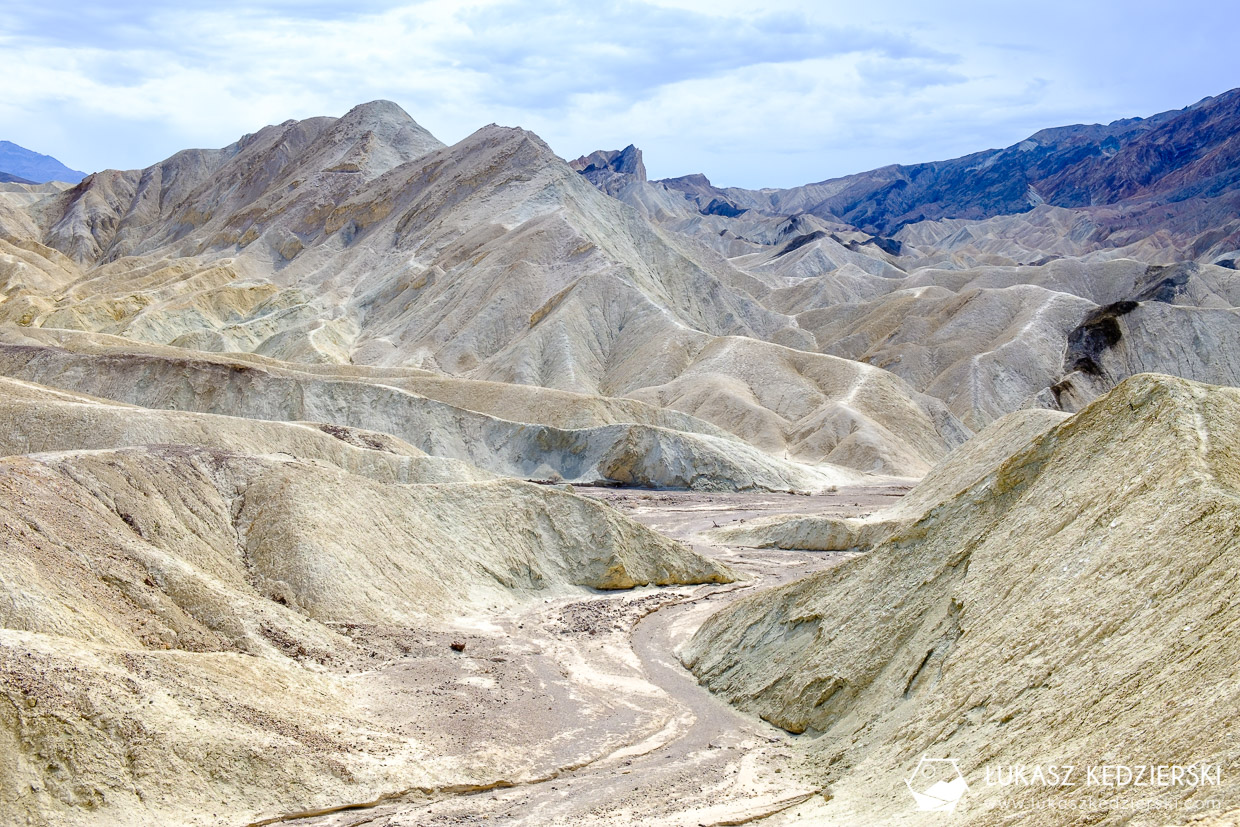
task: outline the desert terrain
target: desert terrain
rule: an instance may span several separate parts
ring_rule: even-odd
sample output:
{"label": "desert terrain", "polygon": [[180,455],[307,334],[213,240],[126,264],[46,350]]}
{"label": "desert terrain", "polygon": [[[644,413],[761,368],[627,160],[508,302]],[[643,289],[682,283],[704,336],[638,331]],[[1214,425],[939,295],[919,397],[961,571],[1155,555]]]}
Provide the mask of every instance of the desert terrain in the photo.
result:
{"label": "desert terrain", "polygon": [[[640,149],[599,150],[569,162],[527,129],[489,125],[448,146],[389,100],[259,128],[223,148],[183,150],[145,169],[97,171],[71,183],[8,176],[0,191],[0,823],[18,825],[873,825],[965,824],[1227,824],[1240,812],[1240,602],[1240,454],[1239,89],[1155,117],[1046,129],[1011,147],[781,189],[717,188],[701,174],[649,181]],[[1160,783],[1115,783],[1136,768]],[[1067,765],[1081,784],[1045,783]]]}

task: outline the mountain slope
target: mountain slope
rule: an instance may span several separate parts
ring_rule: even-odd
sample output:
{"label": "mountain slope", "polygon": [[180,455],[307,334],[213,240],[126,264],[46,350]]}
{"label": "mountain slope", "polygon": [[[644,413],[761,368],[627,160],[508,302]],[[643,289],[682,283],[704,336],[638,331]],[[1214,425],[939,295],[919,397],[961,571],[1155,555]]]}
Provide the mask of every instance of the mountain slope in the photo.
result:
{"label": "mountain slope", "polygon": [[[290,366],[238,364],[232,361],[117,351],[81,354],[58,348],[0,346],[0,371],[8,376],[153,409],[168,409],[275,422],[315,421],[348,429],[355,428],[394,436],[436,457],[464,461],[505,476],[587,483],[725,489],[812,490],[857,479],[858,474],[831,467],[816,468],[767,454],[699,420],[634,404],[616,414],[605,410],[594,421],[575,428],[559,428],[537,422],[571,415],[571,407],[581,402],[607,408],[606,400],[543,396],[544,406],[557,401],[561,407],[536,414],[533,422],[510,421],[392,386],[393,377],[307,375]],[[493,388],[456,388],[466,405]]]}
{"label": "mountain slope", "polygon": [[[677,321],[712,334],[770,335],[789,324],[725,282],[745,283],[745,277],[718,260],[699,261],[586,185],[536,137],[522,131],[487,127],[451,149],[442,148],[393,105],[378,103],[358,107],[341,119],[317,119],[269,127],[224,150],[185,152],[147,171],[97,173],[74,190],[33,208],[46,227],[43,241],[91,269],[128,257],[158,254],[214,260],[238,275],[252,271],[309,297],[301,329],[284,333],[304,342],[311,329],[328,325],[360,349],[370,344],[371,360],[407,363],[413,352],[425,353],[450,373],[465,373],[555,308],[552,301],[578,282],[616,285],[657,312],[669,309]],[[75,289],[80,298],[124,292],[128,281],[111,277],[82,283]],[[503,297],[494,292],[500,278],[508,289]],[[417,299],[415,318],[405,310]]]}
{"label": "mountain slope", "polygon": [[[1240,243],[1240,89],[1185,108],[1143,119],[1042,130],[1016,146],[943,162],[891,167],[787,190],[718,189],[701,174],[648,182],[638,164],[640,151],[597,152],[576,162],[584,177],[655,222],[707,244],[768,288],[753,294],[765,307],[796,320],[799,347],[866,362],[897,374],[918,391],[940,398],[970,428],[979,429],[1008,412],[1033,404],[1074,411],[1132,374],[1148,369],[1221,384],[1239,381],[1231,363],[1233,311],[1240,303],[1234,284]],[[1092,372],[1078,372],[1075,355],[1091,314],[1118,302],[1148,303],[1133,315],[1113,314],[1124,341],[1091,361]],[[1174,303],[1172,312],[1149,303]]]}
{"label": "mountain slope", "polygon": [[[611,422],[589,439],[587,455],[615,468],[629,467],[631,445],[650,458],[660,445],[712,468],[710,485],[733,471],[742,483],[785,487],[832,478],[784,465],[784,458],[819,463],[847,440],[850,447],[826,461],[899,476],[918,476],[966,434],[941,407],[886,374],[858,386],[851,380],[858,368],[845,360],[807,355],[793,368],[783,351],[813,346],[795,319],[761,304],[773,275],[751,275],[688,237],[661,228],[594,188],[532,133],[490,125],[451,147],[443,146],[392,103],[377,102],[357,107],[340,119],[320,118],[268,127],[221,150],[187,150],[147,170],[97,173],[70,190],[27,204],[14,220],[14,237],[46,262],[15,261],[0,317],[25,328],[77,330],[195,351],[248,352],[286,363],[417,369],[473,381],[477,391],[513,383],[598,398],[664,399],[744,440],[755,433],[746,420],[750,410],[770,423],[758,450],[733,449],[748,470],[720,459],[728,453],[713,435],[654,433],[639,421]],[[768,394],[754,407],[753,376],[798,374],[817,373],[815,383],[856,400],[864,415],[844,417],[808,450],[801,450],[809,413],[797,398]],[[704,353],[726,347],[732,355],[724,373],[736,377],[711,407],[682,403],[686,394],[646,391],[676,382]],[[522,457],[522,475],[554,472],[570,479],[594,479],[596,463],[537,452]],[[481,444],[448,454],[512,474],[516,466],[484,457]],[[682,484],[687,477],[633,469],[634,477],[655,484]],[[836,400],[815,390],[818,410]],[[620,164],[638,170],[639,157]]]}
{"label": "mountain slope", "polygon": [[[85,177],[86,173],[70,169],[56,159],[27,149],[11,142],[0,140],[0,181],[8,180],[20,183],[42,183],[52,181],[76,183]],[[11,177],[7,179],[1,176],[6,173]]]}
{"label": "mountain slope", "polygon": [[[1108,123],[1047,128],[1012,146],[943,161],[886,167],[789,189],[719,188],[699,174],[648,182],[621,169],[608,168],[606,191],[640,208],[654,220],[709,237],[708,229],[750,243],[768,243],[757,229],[766,220],[807,215],[873,236],[882,244],[898,249],[900,242],[890,237],[927,223],[964,222],[1028,215],[1030,220],[1008,220],[996,225],[1017,236],[1015,248],[1023,246],[1034,253],[1025,258],[1017,251],[1015,261],[1028,264],[1048,253],[1080,255],[1097,250],[1121,249],[1145,241],[1140,257],[1150,261],[1172,242],[1176,256],[1156,263],[1185,259],[1213,261],[1240,248],[1240,90],[1232,90],[1180,110]],[[1055,208],[1068,209],[1081,224],[1058,239],[1064,245],[1056,251],[1045,236]],[[615,153],[596,153],[601,162]],[[1033,232],[1041,241],[1024,241]]]}
{"label": "mountain slope", "polygon": [[[727,582],[731,572],[590,499],[517,481],[495,479],[459,463],[430,459],[391,437],[351,429],[138,409],[34,385],[0,380],[0,524],[0,809],[34,825],[245,824],[271,812],[293,812],[409,787],[492,782],[498,774],[485,758],[442,756],[442,743],[414,735],[367,699],[383,682],[375,667],[399,657],[420,670],[437,668],[460,617],[510,612],[551,599],[657,583]],[[452,682],[471,669],[468,656],[446,665]],[[502,771],[528,772],[538,759],[521,757]],[[404,687],[402,702],[417,700],[417,688]],[[532,697],[547,697],[535,680]]]}
{"label": "mountain slope", "polygon": [[[708,687],[785,729],[814,732],[833,799],[817,823],[876,823],[910,807],[903,782],[922,755],[951,755],[972,783],[992,764],[1045,764],[1138,763],[1151,754],[1235,766],[1240,750],[1227,732],[1229,711],[1240,699],[1235,682],[1220,682],[1240,653],[1240,608],[1232,598],[1237,582],[1235,521],[1240,517],[1240,469],[1228,447],[1240,433],[1240,391],[1142,374],[1052,429],[865,555],[829,571],[739,602],[710,618],[686,649],[685,660]],[[1020,810],[1047,795],[1041,788],[988,788],[979,784],[955,813],[962,824],[993,824],[999,807]],[[1240,786],[1151,790],[1164,806],[1219,796],[1233,808]],[[1081,787],[1061,794],[1078,802],[1098,792]],[[1210,700],[1206,703],[1167,703],[1168,698]],[[1104,823],[1119,823],[1127,817],[1120,809]]]}

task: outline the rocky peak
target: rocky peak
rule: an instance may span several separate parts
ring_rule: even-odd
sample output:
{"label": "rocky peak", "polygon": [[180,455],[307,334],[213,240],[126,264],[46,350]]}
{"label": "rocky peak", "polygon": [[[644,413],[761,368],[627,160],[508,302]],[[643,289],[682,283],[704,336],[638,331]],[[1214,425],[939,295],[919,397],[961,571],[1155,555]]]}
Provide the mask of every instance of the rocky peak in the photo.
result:
{"label": "rocky peak", "polygon": [[608,151],[599,150],[570,162],[570,167],[581,174],[600,190],[614,196],[623,189],[634,184],[643,184],[648,180],[642,157],[641,150],[631,144],[624,149]]}
{"label": "rocky peak", "polygon": [[631,144],[621,150],[606,151],[599,150],[570,162],[572,168],[588,177],[593,173],[610,173],[635,176],[638,180],[644,182],[647,178],[641,150]]}

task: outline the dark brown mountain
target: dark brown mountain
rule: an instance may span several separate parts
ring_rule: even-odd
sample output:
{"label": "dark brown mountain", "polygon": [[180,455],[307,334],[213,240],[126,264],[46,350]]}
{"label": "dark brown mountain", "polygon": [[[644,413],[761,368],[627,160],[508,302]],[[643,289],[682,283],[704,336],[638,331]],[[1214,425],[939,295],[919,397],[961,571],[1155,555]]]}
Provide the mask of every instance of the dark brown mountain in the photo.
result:
{"label": "dark brown mountain", "polygon": [[[773,215],[808,213],[830,221],[840,221],[874,235],[889,236],[908,223],[945,218],[981,219],[1026,212],[1041,204],[1072,208],[1123,206],[1123,214],[1140,214],[1139,225],[1147,223],[1149,206],[1175,205],[1165,215],[1179,222],[1196,211],[1181,204],[1192,199],[1211,199],[1204,208],[1212,214],[1230,211],[1234,200],[1228,196],[1240,190],[1240,93],[1240,89],[1205,99],[1184,109],[1102,125],[1075,125],[1043,130],[1008,148],[978,152],[957,159],[910,165],[896,165],[789,189],[751,190],[715,187],[702,175],[692,175],[652,182],[683,194],[704,213],[727,214],[747,209]],[[618,189],[618,167],[609,168],[609,191]]]}

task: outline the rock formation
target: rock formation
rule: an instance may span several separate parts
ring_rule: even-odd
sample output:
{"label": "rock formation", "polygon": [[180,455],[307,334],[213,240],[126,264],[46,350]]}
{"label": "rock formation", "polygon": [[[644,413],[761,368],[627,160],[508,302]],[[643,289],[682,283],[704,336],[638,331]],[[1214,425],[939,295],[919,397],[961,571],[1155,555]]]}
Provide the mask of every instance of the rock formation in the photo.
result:
{"label": "rock formation", "polygon": [[729,570],[582,497],[483,473],[463,463],[433,458],[386,434],[320,424],[264,422],[214,415],[136,408],[15,380],[1,382],[2,459],[0,463],[0,571],[5,595],[0,614],[0,808],[33,824],[218,823],[285,809],[437,782],[434,747],[408,738],[369,710],[347,674],[378,654],[353,638],[355,628],[431,630],[444,620],[594,589],[625,589],[641,584],[720,582],[732,578]]}
{"label": "rock formation", "polygon": [[[918,476],[968,434],[936,400],[919,394],[890,375],[835,358],[790,352],[812,342],[794,318],[763,306],[766,284],[683,235],[663,231],[599,192],[527,131],[487,127],[452,147],[444,147],[393,104],[376,101],[343,116],[272,125],[221,150],[183,152],[145,171],[97,173],[73,189],[34,199],[12,192],[8,258],[0,266],[8,287],[0,319],[31,331],[74,330],[195,352],[248,353],[295,365],[352,365],[349,382],[383,382],[390,368],[470,381],[449,384],[467,437],[438,420],[433,433],[468,445],[444,453],[508,473],[586,481],[616,479],[648,484],[814,489],[848,478],[850,470]],[[626,412],[591,423],[610,432],[555,434],[523,425],[563,427],[531,411],[565,409],[565,401]],[[580,166],[641,178],[640,154],[629,150],[581,160]],[[524,410],[504,413],[468,397],[516,386]],[[762,391],[756,377],[814,390],[808,400]],[[652,466],[653,454],[681,457],[699,471],[665,471]],[[478,439],[478,429],[523,433],[523,437]],[[807,431],[826,417],[838,424],[808,440]],[[598,463],[627,468],[613,479]],[[660,413],[618,398],[654,402]],[[108,396],[97,385],[68,387]],[[126,397],[131,403],[163,406],[148,398]],[[302,418],[302,413],[274,411],[274,418]],[[414,407],[452,411],[423,400]]]}
{"label": "rock formation", "polygon": [[[776,810],[697,807],[713,823],[740,823],[782,811],[842,824],[886,822],[908,808],[901,777],[928,754],[951,755],[971,778],[994,763],[1186,757],[1236,767],[1230,717],[1237,702],[1234,536],[1240,403],[1240,383],[1240,200],[1235,91],[1149,119],[1046,130],[1011,148],[780,190],[723,189],[699,174],[651,182],[636,146],[565,161],[529,131],[490,125],[447,147],[390,101],[266,127],[222,149],[185,150],[145,170],[105,170],[67,184],[18,172],[0,183],[0,810],[33,824],[241,823],[543,782],[598,761],[594,780],[683,736],[689,757],[723,750],[692,723],[715,703],[678,672],[688,694],[657,702],[652,675],[676,672],[650,653],[705,617],[720,589],[612,593],[643,587],[799,580],[750,594],[708,620],[682,654],[715,693],[810,742],[810,778],[756,777],[773,747],[748,763],[739,789]],[[694,489],[727,565],[576,492],[584,485]],[[822,500],[771,494],[858,491],[851,516],[797,512]],[[639,618],[675,600],[690,603],[660,638],[635,630]],[[1004,815],[980,792],[957,810],[965,823],[995,823]],[[644,520],[673,495],[611,492]],[[775,518],[714,521],[735,503],[761,503]],[[731,783],[731,763],[702,759],[718,771],[694,807]],[[907,497],[865,516],[862,504],[906,490]]]}
{"label": "rock formation", "polygon": [[[907,807],[900,780],[923,754],[950,756],[976,781],[988,765],[1121,763],[1146,756],[1236,765],[1235,740],[1218,735],[1231,727],[1236,687],[1220,680],[1240,654],[1235,600],[1235,505],[1240,473],[1228,448],[1240,422],[1240,393],[1154,374],[1129,379],[1071,418],[1030,441],[959,492],[940,487],[920,502],[943,501],[893,532],[871,552],[842,566],[738,603],[708,620],[685,653],[685,660],[711,689],[788,730],[813,732],[840,823],[882,820]],[[1000,794],[979,788],[956,809],[962,823],[992,823]],[[1235,787],[1178,787],[1156,791],[1166,800],[1223,795],[1234,808]],[[1045,790],[1006,789],[1007,806],[1030,805]],[[1096,792],[1081,788],[1061,794],[1078,800]]]}
{"label": "rock formation", "polygon": [[[795,320],[800,347],[874,364],[898,375],[919,391],[938,398],[971,430],[1030,404],[1074,410],[1134,373],[1153,370],[1210,382],[1234,382],[1227,358],[1231,309],[1235,307],[1235,158],[1229,130],[1240,93],[1231,92],[1177,112],[1096,127],[1078,126],[1042,131],[1016,147],[940,163],[882,170],[791,190],[716,189],[703,175],[653,181],[609,167],[607,191],[664,227],[696,237],[768,287],[756,296],[765,307]],[[1108,354],[1108,366],[1083,373],[1064,357],[1091,316],[1118,302],[1141,302],[1122,349]],[[897,219],[887,213],[896,202],[922,213]],[[1044,187],[1052,197],[1028,201],[1025,192]],[[708,210],[725,199],[737,209]]]}

